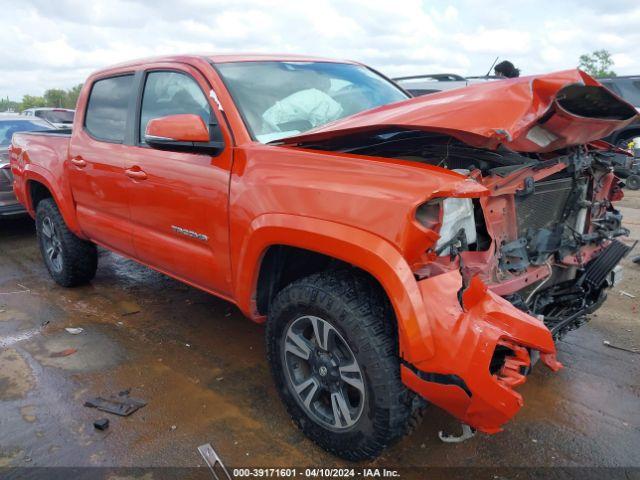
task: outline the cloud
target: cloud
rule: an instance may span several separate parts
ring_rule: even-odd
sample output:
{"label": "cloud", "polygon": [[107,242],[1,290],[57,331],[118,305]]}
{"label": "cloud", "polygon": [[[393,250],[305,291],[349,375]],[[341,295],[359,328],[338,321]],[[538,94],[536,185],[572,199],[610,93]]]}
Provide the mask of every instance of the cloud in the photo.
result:
{"label": "cloud", "polygon": [[409,0],[398,2],[384,0],[317,0],[313,2],[276,0],[185,0],[178,2],[171,0],[55,0],[0,0],[0,9],[3,13],[3,26],[0,30],[0,66],[0,96],[20,99],[25,93],[42,94],[46,88],[67,88],[83,81],[90,72],[111,64],[139,57],[178,53],[221,52],[260,52],[301,53],[362,61],[390,76],[438,72],[483,75],[497,56],[511,60],[526,74],[537,73],[575,67],[580,54],[603,48],[609,49],[617,63],[615,69],[620,74],[640,73],[640,66],[634,46],[640,42],[640,5],[634,0],[613,0],[606,5],[598,0],[567,0],[560,2],[521,1],[516,7],[501,0],[462,0],[458,2]]}

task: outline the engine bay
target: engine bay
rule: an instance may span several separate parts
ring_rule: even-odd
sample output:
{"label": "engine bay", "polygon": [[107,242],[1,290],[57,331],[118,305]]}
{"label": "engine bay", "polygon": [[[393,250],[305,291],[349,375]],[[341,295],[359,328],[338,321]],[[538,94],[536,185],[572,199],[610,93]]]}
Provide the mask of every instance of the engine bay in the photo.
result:
{"label": "engine bay", "polygon": [[353,135],[306,147],[427,164],[455,171],[481,183],[490,190],[489,196],[476,199],[435,199],[418,208],[416,218],[427,228],[438,228],[440,239],[421,265],[415,265],[414,273],[419,280],[457,268],[467,280],[477,275],[494,291],[522,310],[543,319],[554,335],[558,337],[581,324],[606,298],[606,287],[611,285],[615,266],[631,248],[614,239],[630,234],[622,225],[622,216],[612,203],[622,198],[621,185],[611,166],[621,154],[592,146],[577,146],[550,153],[519,153],[500,146],[496,151],[470,146],[450,136],[434,132],[394,129],[369,135]]}

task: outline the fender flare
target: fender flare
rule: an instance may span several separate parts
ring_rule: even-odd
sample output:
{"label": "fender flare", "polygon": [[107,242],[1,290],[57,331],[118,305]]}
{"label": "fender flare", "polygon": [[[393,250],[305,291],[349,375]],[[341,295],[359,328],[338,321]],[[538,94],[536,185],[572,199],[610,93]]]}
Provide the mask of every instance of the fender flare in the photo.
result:
{"label": "fender flare", "polygon": [[314,251],[349,263],[369,273],[381,284],[390,300],[396,315],[399,333],[400,355],[409,362],[418,362],[432,357],[434,353],[433,340],[420,290],[408,264],[399,251],[387,240],[361,229],[329,221],[308,217],[284,214],[265,214],[253,219],[242,242],[238,263],[234,273],[235,296],[238,305],[245,315],[257,321],[262,319],[257,311],[255,298],[258,277],[263,257],[269,247],[275,245],[286,245]]}
{"label": "fender flare", "polygon": [[51,192],[53,199],[56,203],[66,224],[73,233],[82,238],[86,238],[80,229],[78,223],[71,191],[63,186],[58,186],[52,174],[47,170],[39,166],[30,163],[26,165],[21,174],[24,180],[23,195],[25,207],[31,216],[35,218],[35,210],[32,204],[29,183],[34,181],[42,184]]}

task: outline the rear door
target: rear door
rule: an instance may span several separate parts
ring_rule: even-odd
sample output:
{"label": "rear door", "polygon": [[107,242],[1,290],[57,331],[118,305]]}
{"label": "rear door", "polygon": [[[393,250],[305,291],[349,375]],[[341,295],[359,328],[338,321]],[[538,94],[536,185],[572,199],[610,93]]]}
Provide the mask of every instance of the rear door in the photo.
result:
{"label": "rear door", "polygon": [[223,295],[231,292],[228,234],[228,193],[232,155],[228,133],[223,134],[227,138],[225,151],[214,157],[209,155],[155,150],[144,144],[144,133],[149,119],[177,114],[195,114],[201,116],[206,124],[215,123],[223,125],[210,99],[211,86],[199,71],[189,66],[180,64],[166,64],[144,72],[136,111],[135,146],[129,149],[125,161],[126,172],[136,172],[137,178],[129,178],[130,204],[136,257],[153,267],[198,286]]}
{"label": "rear door", "polygon": [[71,188],[76,205],[78,221],[81,229],[90,239],[111,249],[129,255],[133,254],[132,232],[129,205],[129,189],[131,185],[124,171],[124,159],[128,149],[127,141],[133,128],[129,119],[131,108],[135,100],[135,77],[133,73],[123,73],[107,77],[95,79],[83,110],[78,112],[82,116],[82,125],[77,125],[71,137],[67,170]]}

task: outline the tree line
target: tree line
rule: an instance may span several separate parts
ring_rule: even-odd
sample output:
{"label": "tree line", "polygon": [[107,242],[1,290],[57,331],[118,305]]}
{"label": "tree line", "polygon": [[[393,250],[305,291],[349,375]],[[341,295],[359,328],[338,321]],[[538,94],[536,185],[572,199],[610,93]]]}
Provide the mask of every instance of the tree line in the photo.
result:
{"label": "tree line", "polygon": [[28,108],[43,107],[66,108],[75,109],[78,97],[82,87],[81,83],[69,89],[47,89],[42,96],[24,95],[21,102],[13,101],[8,98],[0,99],[0,112],[5,111],[11,111],[20,112]]}

